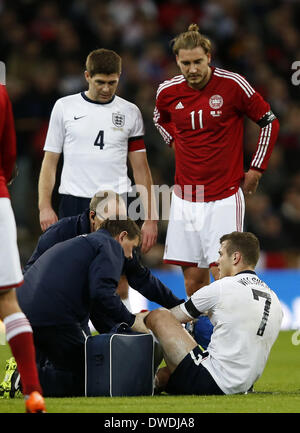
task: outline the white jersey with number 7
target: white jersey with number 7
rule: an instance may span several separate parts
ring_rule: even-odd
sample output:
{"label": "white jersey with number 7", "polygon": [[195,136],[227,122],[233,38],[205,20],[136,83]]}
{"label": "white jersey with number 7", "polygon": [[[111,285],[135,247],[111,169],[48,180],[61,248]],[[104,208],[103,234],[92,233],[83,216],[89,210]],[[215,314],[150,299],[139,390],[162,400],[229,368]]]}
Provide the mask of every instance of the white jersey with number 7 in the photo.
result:
{"label": "white jersey with number 7", "polygon": [[181,305],[182,310],[191,317],[195,317],[207,311],[214,328],[210,344],[207,349],[209,356],[203,359],[201,363],[210,373],[218,385],[225,394],[231,394],[245,392],[256,382],[261,375],[265,367],[271,348],[277,337],[280,329],[283,315],[281,305],[275,293],[252,271],[243,271],[234,276],[223,278],[199,290],[193,294],[189,301]]}

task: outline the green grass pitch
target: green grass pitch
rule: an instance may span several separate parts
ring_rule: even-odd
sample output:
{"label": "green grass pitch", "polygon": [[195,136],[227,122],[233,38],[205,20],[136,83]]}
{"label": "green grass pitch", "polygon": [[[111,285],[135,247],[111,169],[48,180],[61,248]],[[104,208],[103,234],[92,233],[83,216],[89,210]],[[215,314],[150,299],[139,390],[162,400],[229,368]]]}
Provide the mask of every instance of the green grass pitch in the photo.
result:
{"label": "green grass pitch", "polygon": [[[174,397],[166,395],[143,397],[133,397],[63,398],[47,398],[46,404],[48,413],[108,413],[112,414],[123,413],[170,413],[174,414],[179,413],[300,413],[300,345],[292,345],[292,338],[294,331],[281,331],[278,338],[272,350],[265,370],[262,376],[255,385],[255,393],[246,395],[216,396],[178,396]],[[15,399],[0,399],[0,413],[24,413],[24,403],[22,398]],[[9,345],[0,346],[0,380],[4,379],[4,370],[5,360],[10,356]]]}

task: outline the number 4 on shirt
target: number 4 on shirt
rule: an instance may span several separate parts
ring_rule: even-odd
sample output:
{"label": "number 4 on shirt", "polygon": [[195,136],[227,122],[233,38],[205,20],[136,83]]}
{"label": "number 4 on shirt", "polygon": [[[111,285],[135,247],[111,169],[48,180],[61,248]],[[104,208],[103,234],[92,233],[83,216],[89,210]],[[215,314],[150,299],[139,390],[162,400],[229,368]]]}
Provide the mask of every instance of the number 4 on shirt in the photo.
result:
{"label": "number 4 on shirt", "polygon": [[99,146],[100,150],[102,150],[104,146],[104,130],[100,130],[98,134],[94,143],[94,146]]}

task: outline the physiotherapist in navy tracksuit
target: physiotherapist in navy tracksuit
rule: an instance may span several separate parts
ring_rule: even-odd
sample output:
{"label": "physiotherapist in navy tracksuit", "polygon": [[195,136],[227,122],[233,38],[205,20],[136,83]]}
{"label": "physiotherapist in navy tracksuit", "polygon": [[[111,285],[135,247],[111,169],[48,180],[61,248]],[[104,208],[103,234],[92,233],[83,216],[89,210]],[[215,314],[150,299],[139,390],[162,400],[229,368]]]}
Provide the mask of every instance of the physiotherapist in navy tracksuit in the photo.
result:
{"label": "physiotherapist in navy tracksuit", "polygon": [[[144,325],[141,317],[144,313],[136,315],[129,312],[115,292],[121,275],[126,255],[130,257],[133,248],[140,243],[140,229],[131,219],[125,220],[105,220],[103,228],[87,235],[83,235],[57,244],[45,252],[24,275],[24,283],[21,290],[17,291],[18,299],[33,328],[34,341],[37,353],[38,366],[40,379],[45,395],[53,396],[84,395],[84,348],[85,336],[80,325],[89,315],[91,308],[95,308],[98,312],[104,311],[117,322],[125,322],[135,330],[142,331]],[[97,330],[97,320],[92,322]]]}
{"label": "physiotherapist in navy tracksuit", "polygon": [[115,291],[123,269],[125,258],[132,256],[132,249],[140,243],[140,229],[130,218],[126,220],[105,220],[101,229],[86,235],[82,235],[55,245],[46,251],[28,270],[24,275],[24,283],[17,292],[18,299],[21,307],[32,325],[37,355],[38,366],[40,379],[45,395],[52,396],[69,396],[84,395],[84,350],[85,336],[81,325],[89,316],[91,311],[94,310],[93,324],[98,332],[98,321],[102,312],[113,319],[115,323],[126,322],[133,330],[144,332],[143,313],[133,314],[129,312]]}
{"label": "physiotherapist in navy tracksuit", "polygon": [[[50,226],[40,237],[37,245],[32,255],[22,271],[26,274],[40,256],[50,248],[56,244],[73,238],[77,236],[94,232],[95,228],[99,225],[101,216],[97,213],[99,208],[98,204],[101,203],[101,198],[94,198],[89,208],[82,213],[76,216],[62,218],[56,223]],[[134,249],[133,254],[133,258],[125,258],[123,270],[123,274],[125,274],[129,284],[132,288],[136,290],[149,300],[169,309],[185,301],[175,296],[170,289],[151,273],[149,269],[140,263],[138,249]],[[92,322],[97,321],[98,330],[102,333],[108,332],[116,325],[116,321],[105,312],[99,313],[93,309],[90,312],[90,318]],[[90,334],[87,321],[84,325],[84,330],[86,334]]]}

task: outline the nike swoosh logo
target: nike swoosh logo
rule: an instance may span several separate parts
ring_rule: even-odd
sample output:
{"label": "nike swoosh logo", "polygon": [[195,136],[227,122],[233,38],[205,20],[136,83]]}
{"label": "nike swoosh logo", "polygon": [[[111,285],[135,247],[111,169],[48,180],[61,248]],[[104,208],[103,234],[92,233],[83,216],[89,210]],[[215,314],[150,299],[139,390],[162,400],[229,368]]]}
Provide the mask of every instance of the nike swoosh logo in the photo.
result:
{"label": "nike swoosh logo", "polygon": [[84,117],[86,117],[86,115],[82,116],[77,116],[79,117],[74,116],[74,120],[76,120],[80,119]]}

